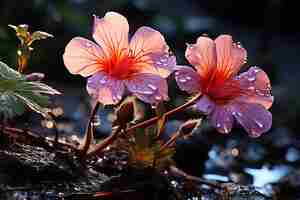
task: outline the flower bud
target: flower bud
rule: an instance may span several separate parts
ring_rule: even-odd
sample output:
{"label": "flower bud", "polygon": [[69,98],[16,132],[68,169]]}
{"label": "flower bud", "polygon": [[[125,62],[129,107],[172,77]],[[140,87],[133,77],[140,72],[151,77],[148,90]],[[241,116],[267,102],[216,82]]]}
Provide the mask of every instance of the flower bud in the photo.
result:
{"label": "flower bud", "polygon": [[126,124],[132,121],[133,121],[134,117],[134,102],[131,100],[127,101],[125,101],[120,105],[116,111],[116,119],[114,123],[115,125],[126,126]]}

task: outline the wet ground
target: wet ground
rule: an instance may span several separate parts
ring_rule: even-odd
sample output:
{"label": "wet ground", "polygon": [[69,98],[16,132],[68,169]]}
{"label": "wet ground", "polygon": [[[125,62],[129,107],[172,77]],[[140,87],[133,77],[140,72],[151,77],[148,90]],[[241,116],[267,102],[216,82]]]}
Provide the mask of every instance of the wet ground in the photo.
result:
{"label": "wet ground", "polygon": [[[272,130],[260,138],[256,139],[249,138],[243,130],[236,126],[230,135],[223,135],[210,128],[207,123],[203,123],[200,129],[189,140],[181,140],[177,142],[177,151],[174,157],[177,167],[192,175],[223,184],[229,184],[225,187],[231,192],[224,193],[219,190],[201,184],[189,186],[184,180],[167,175],[163,178],[153,172],[144,172],[138,173],[118,165],[116,161],[121,160],[120,155],[108,154],[98,158],[84,166],[73,158],[67,159],[58,152],[52,152],[39,147],[16,145],[6,147],[0,151],[0,186],[1,194],[0,199],[18,200],[23,199],[85,199],[94,199],[90,196],[96,192],[109,192],[114,191],[117,195],[110,198],[127,199],[183,199],[195,200],[229,199],[300,199],[300,142],[288,128],[273,126]],[[84,90],[81,95],[77,89],[67,88],[64,92],[64,96],[53,99],[53,112],[57,114],[57,125],[61,141],[65,141],[76,145],[80,144],[90,104]],[[54,137],[53,123],[43,120],[35,115],[29,115],[20,118],[18,122],[12,123],[15,127],[24,127],[24,124],[35,124],[35,127],[27,127],[43,137]],[[113,116],[111,107],[99,110],[98,128],[95,135],[98,139],[107,136],[111,129],[111,123]],[[181,115],[173,118],[167,123],[165,137],[169,137],[184,120]],[[188,109],[184,115],[191,117],[198,117],[192,109]],[[179,197],[170,195],[164,196],[165,192],[172,195],[175,190]],[[157,177],[150,180],[146,177]],[[143,107],[144,111],[151,108]],[[126,198],[122,194],[129,194]],[[80,196],[71,196],[76,194]]]}

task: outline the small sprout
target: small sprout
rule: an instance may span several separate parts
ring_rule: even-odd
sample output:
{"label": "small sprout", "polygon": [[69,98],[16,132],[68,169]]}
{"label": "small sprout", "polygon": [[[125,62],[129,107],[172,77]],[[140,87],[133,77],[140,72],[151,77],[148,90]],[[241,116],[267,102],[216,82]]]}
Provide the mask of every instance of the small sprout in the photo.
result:
{"label": "small sprout", "polygon": [[114,121],[114,125],[118,125],[124,127],[126,127],[127,123],[128,123],[134,120],[135,104],[133,100],[131,99],[127,99],[117,108],[116,113],[116,120]]}
{"label": "small sprout", "polygon": [[19,72],[23,72],[26,68],[28,64],[28,61],[30,57],[33,50],[31,46],[34,41],[39,40],[50,38],[54,37],[54,36],[48,33],[41,31],[36,31],[31,34],[28,30],[29,26],[25,24],[22,24],[17,26],[11,25],[7,25],[11,28],[15,30],[17,36],[21,43],[17,51],[18,69]]}
{"label": "small sprout", "polygon": [[194,120],[189,120],[184,123],[180,126],[179,132],[181,137],[186,138],[192,135],[199,126],[201,125],[202,119],[192,119]]}

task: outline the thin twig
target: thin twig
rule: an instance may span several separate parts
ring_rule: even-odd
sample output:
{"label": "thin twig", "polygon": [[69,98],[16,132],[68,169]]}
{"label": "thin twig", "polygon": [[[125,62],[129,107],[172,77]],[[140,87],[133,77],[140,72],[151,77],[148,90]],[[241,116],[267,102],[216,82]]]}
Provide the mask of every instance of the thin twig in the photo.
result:
{"label": "thin twig", "polygon": [[99,155],[105,148],[111,144],[117,139],[120,134],[119,133],[121,132],[122,128],[121,126],[118,126],[116,130],[109,136],[102,141],[93,148],[95,149],[93,149],[86,154],[85,158],[89,158],[95,155]]}
{"label": "thin twig", "polygon": [[[194,103],[203,95],[199,94],[184,104],[180,106],[175,108],[175,109],[169,111],[164,114],[165,118],[166,118],[172,115],[182,111],[188,107],[194,104]],[[144,128],[149,126],[153,124],[158,120],[162,117],[161,116],[157,116],[155,117],[154,117],[145,121],[139,123],[130,127],[131,128],[126,129],[127,132],[131,132],[136,129],[139,128]]]}
{"label": "thin twig", "polygon": [[[91,157],[91,156],[99,154],[104,149],[116,140],[119,135],[119,133],[122,129],[123,128],[119,126],[115,132],[113,133],[107,138],[99,144],[85,156],[87,158]],[[174,109],[169,111],[164,114],[163,115],[164,118],[166,118],[172,115],[182,111],[193,104],[203,95],[199,94],[184,104]],[[150,119],[139,123],[131,127],[124,130],[128,134],[133,134],[135,129],[140,128],[144,128],[151,125],[161,118],[162,116],[157,116]]]}
{"label": "thin twig", "polygon": [[101,104],[97,101],[93,107],[85,130],[85,134],[83,142],[80,148],[81,153],[80,154],[81,157],[84,157],[87,153],[89,149],[93,139],[93,127],[92,123],[100,105]]}
{"label": "thin twig", "polygon": [[184,178],[184,179],[195,182],[199,184],[203,184],[216,188],[220,189],[224,189],[221,184],[220,184],[217,182],[204,179],[200,178],[201,177],[196,177],[188,174],[183,171],[175,166],[173,166],[173,165],[169,167],[169,172],[175,176]]}
{"label": "thin twig", "polygon": [[40,142],[44,144],[47,144],[49,148],[53,149],[57,149],[67,150],[65,151],[71,150],[75,152],[79,152],[79,149],[76,148],[76,146],[68,143],[58,142],[56,147],[55,148],[51,145],[49,144],[54,144],[56,139],[48,138],[47,139],[42,137],[38,134],[28,130],[24,130],[16,128],[8,127],[7,127],[0,125],[1,126],[0,129],[3,129],[3,133],[10,136],[14,136],[17,138],[23,136],[25,139],[24,143],[31,144],[32,142],[36,142],[38,143]]}

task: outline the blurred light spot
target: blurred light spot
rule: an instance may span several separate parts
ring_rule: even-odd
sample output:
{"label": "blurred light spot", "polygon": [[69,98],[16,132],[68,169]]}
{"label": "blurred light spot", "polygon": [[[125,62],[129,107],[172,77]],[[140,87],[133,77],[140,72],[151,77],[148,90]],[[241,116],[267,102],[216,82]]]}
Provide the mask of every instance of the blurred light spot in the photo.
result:
{"label": "blurred light spot", "polygon": [[234,148],[231,150],[231,154],[236,157],[237,156],[239,155],[239,150],[236,148]]}
{"label": "blurred light spot", "polygon": [[203,178],[211,180],[214,180],[228,182],[229,180],[229,178],[228,177],[216,174],[207,174],[203,175]]}
{"label": "blurred light spot", "polygon": [[42,126],[47,128],[50,129],[54,127],[54,122],[50,120],[42,120],[41,123]]}
{"label": "blurred light spot", "polygon": [[277,182],[278,180],[284,176],[285,176],[292,170],[291,167],[289,167],[285,165],[278,165],[271,168],[264,166],[260,169],[257,169],[245,168],[245,172],[250,174],[254,177],[254,181],[253,185],[259,187],[261,187],[265,185],[265,184]]}
{"label": "blurred light spot", "polygon": [[300,158],[300,151],[297,149],[293,147],[289,147],[291,148],[288,148],[288,150],[285,157],[286,157],[286,160],[290,162],[295,162],[299,160]]}
{"label": "blurred light spot", "polygon": [[200,31],[207,30],[211,29],[215,24],[215,20],[212,19],[212,18],[205,16],[191,16],[186,18],[184,22],[184,27],[187,31],[192,32],[196,32]]}
{"label": "blurred light spot", "polygon": [[52,109],[52,113],[57,117],[63,115],[64,112],[62,108],[61,107],[57,107],[57,108]]}
{"label": "blurred light spot", "polygon": [[147,0],[131,0],[131,1],[134,5],[135,6],[141,10],[144,10],[148,8],[149,6],[149,1]]}

